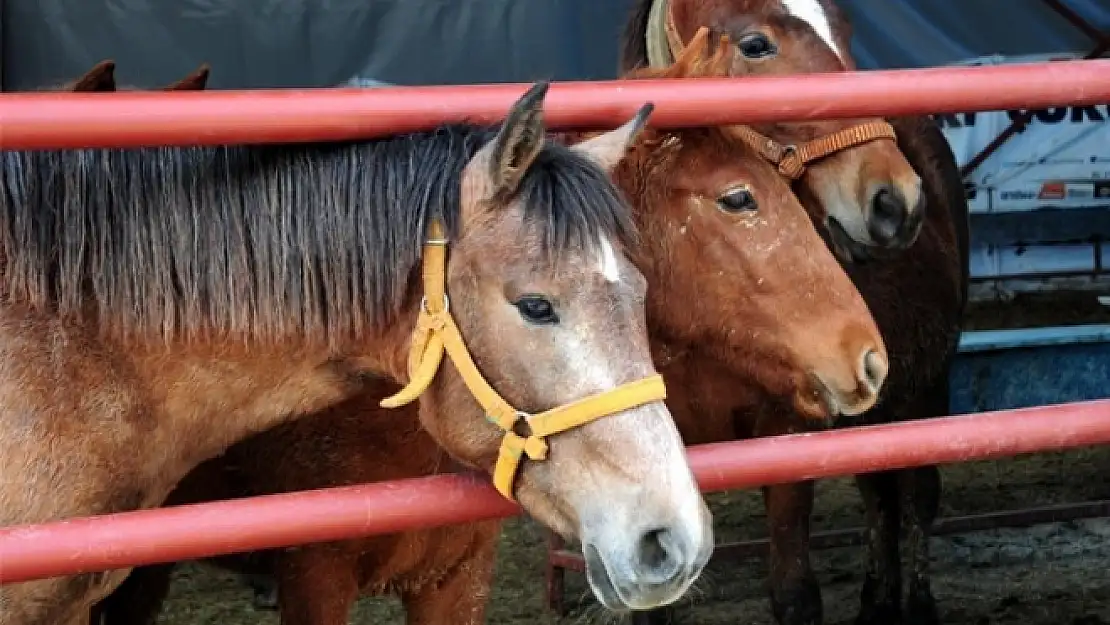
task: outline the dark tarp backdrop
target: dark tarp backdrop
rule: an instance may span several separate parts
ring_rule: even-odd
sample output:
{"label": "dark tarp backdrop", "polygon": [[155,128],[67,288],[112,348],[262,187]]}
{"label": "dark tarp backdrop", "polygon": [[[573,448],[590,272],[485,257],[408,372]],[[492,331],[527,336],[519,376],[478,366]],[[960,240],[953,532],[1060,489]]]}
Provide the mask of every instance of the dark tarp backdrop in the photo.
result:
{"label": "dark tarp backdrop", "polygon": [[[633,0],[0,0],[0,52],[4,90],[25,90],[72,79],[106,57],[116,60],[119,81],[140,86],[172,82],[206,61],[212,65],[211,88],[255,88],[335,85],[357,75],[400,84],[452,84],[478,82],[525,82],[537,79],[601,79],[615,77],[618,36]],[[840,0],[855,25],[854,52],[863,68],[939,65],[989,53],[1010,55],[1070,51],[1085,52],[1092,46],[1086,37],[1038,0]],[[1064,0],[1066,4],[1098,28],[1110,29],[1110,3],[1106,0]]]}
{"label": "dark tarp backdrop", "polygon": [[161,84],[176,80],[204,61],[213,67],[209,85],[213,88],[254,88],[334,85],[356,75],[405,84],[529,81],[534,78],[579,79],[612,77],[617,57],[615,41],[629,5],[623,1],[603,0],[111,0],[3,0],[4,89],[21,90],[72,79],[106,57],[117,61],[117,81],[139,85]]}

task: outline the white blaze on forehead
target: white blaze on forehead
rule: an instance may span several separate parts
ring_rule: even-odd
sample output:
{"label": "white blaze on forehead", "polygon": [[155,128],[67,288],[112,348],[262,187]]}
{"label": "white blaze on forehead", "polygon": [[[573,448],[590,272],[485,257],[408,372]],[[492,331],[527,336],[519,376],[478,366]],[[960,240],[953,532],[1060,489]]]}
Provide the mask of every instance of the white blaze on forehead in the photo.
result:
{"label": "white blaze on forehead", "polygon": [[782,4],[789,14],[807,23],[838,57],[843,61],[843,57],[835,42],[828,17],[818,0],[782,0]]}
{"label": "white blaze on forehead", "polygon": [[608,282],[614,283],[620,280],[620,267],[616,255],[610,242],[606,237],[602,236],[599,242],[600,253],[599,256],[599,271]]}

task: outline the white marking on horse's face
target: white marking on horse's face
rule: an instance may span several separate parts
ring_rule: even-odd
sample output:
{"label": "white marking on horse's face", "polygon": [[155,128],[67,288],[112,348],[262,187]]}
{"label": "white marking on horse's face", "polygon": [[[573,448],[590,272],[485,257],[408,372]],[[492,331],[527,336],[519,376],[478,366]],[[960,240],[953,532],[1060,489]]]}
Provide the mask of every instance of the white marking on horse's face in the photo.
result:
{"label": "white marking on horse's face", "polygon": [[836,44],[827,15],[818,0],[782,0],[782,4],[789,14],[807,23],[838,57],[843,61],[843,55]]}
{"label": "white marking on horse's face", "polygon": [[[642,610],[651,605],[673,602],[686,593],[710,557],[714,544],[711,518],[690,469],[681,437],[664,402],[656,401],[598,419],[549,439],[550,457],[543,463],[527,463],[525,469],[548,471],[546,482],[555,485],[556,495],[573,514],[568,518],[578,523],[570,528],[586,547],[596,550],[601,566],[595,561],[587,568],[588,584],[600,598],[598,575],[603,575],[616,585],[622,607]],[[608,340],[601,340],[596,328],[570,328],[560,328],[553,358],[565,362],[571,379],[557,380],[559,391],[575,398],[612,389],[627,375],[628,358]],[[657,528],[666,528],[680,547],[675,555],[681,562],[684,574],[666,584],[642,583],[641,538]],[[601,272],[608,280],[618,263],[608,241],[601,240]],[[605,450],[610,461],[599,461],[590,450]],[[633,277],[631,267],[624,278]]]}
{"label": "white marking on horse's face", "polygon": [[603,236],[600,240],[599,244],[600,248],[599,271],[608,282],[614,283],[620,280],[620,265],[612,246],[609,240]]}

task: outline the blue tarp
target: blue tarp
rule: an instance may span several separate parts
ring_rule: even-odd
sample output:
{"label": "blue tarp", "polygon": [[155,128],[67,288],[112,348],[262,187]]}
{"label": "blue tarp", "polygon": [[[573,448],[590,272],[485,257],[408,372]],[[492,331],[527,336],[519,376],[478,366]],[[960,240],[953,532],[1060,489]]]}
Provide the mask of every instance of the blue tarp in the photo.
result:
{"label": "blue tarp", "polygon": [[[852,51],[861,68],[904,68],[943,65],[973,57],[997,54],[1008,56],[1062,52],[1086,53],[1095,46],[1091,39],[1040,0],[838,0],[837,4],[845,10],[853,24],[854,36]],[[1102,32],[1110,31],[1110,3],[1106,0],[1064,0],[1063,4]]]}

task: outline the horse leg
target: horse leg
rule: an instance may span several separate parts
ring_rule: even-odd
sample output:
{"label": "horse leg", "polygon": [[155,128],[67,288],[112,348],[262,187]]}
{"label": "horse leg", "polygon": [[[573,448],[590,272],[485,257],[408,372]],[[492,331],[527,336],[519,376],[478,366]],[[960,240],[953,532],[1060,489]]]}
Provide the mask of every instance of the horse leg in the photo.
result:
{"label": "horse leg", "polygon": [[169,592],[174,563],[136,567],[124,582],[92,609],[92,625],[153,625]]}
{"label": "horse leg", "polygon": [[768,519],[770,542],[770,597],[773,614],[778,625],[820,625],[824,616],[820,588],[811,566],[809,548],[810,524],[814,495],[814,482],[805,482],[776,485],[762,488]]}
{"label": "horse leg", "polygon": [[355,558],[342,553],[339,546],[327,545],[311,545],[306,547],[288,549],[275,556],[275,575],[278,586],[278,602],[281,625],[347,625],[352,607],[357,600],[360,592]]}
{"label": "horse leg", "polygon": [[931,590],[929,569],[930,564],[929,541],[933,524],[938,514],[941,489],[941,480],[939,470],[935,465],[901,471],[899,476],[905,516],[909,565],[909,575],[906,605],[906,625],[937,625],[939,619],[935,599]]}
{"label": "horse leg", "polygon": [[460,561],[436,583],[429,583],[412,592],[402,592],[401,598],[406,611],[406,625],[483,625],[485,621],[485,610],[489,599],[496,549],[496,542],[487,546],[475,548],[468,556]]}
{"label": "horse leg", "polygon": [[856,475],[856,481],[865,505],[867,521],[867,565],[861,595],[861,607],[855,625],[894,625],[901,622],[901,580],[899,538],[901,512],[897,471]]}
{"label": "horse leg", "polygon": [[240,575],[242,582],[252,590],[253,594],[252,604],[255,609],[261,611],[275,611],[278,609],[277,586],[273,576],[249,573]]}
{"label": "horse leg", "polygon": [[[908,584],[905,615],[907,625],[936,625],[939,621],[936,602],[931,590],[929,541],[932,533],[933,525],[938,515],[942,487],[939,469],[935,466],[925,466],[899,471],[899,486],[902,497],[901,503],[906,531],[908,566]],[[944,375],[930,391],[922,394],[922,398],[910,413],[925,418],[948,415],[950,399],[948,375]]]}

